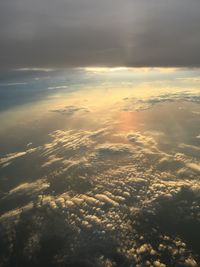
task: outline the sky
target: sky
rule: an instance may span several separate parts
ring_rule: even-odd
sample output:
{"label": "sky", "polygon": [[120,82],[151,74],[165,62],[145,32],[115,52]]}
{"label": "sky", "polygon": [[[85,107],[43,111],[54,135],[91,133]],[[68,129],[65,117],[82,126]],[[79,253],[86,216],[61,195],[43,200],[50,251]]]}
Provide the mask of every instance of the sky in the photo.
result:
{"label": "sky", "polygon": [[200,41],[199,27],[200,23],[200,0],[194,0],[127,0],[122,1],[116,0],[99,1],[89,0],[34,0],[9,0],[0,2],[0,71],[3,72],[11,69],[36,67],[47,68],[79,67],[92,66],[128,66],[193,67],[200,67],[200,60],[198,56]]}
{"label": "sky", "polygon": [[158,267],[177,266],[200,267],[200,128],[200,59],[199,55],[200,39],[200,0],[15,0],[0,0],[0,221],[0,267],[26,266],[71,267],[116,267],[153,266]]}

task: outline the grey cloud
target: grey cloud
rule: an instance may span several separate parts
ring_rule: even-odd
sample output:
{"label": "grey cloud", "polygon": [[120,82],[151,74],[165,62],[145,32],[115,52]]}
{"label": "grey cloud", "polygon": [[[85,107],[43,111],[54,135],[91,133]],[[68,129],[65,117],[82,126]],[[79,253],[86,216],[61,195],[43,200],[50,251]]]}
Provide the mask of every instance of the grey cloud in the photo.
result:
{"label": "grey cloud", "polygon": [[194,91],[191,89],[187,89],[187,91],[179,91],[170,93],[166,93],[148,97],[147,99],[143,99],[134,97],[128,97],[123,99],[124,103],[123,107],[122,105],[122,110],[127,111],[133,111],[131,110],[139,111],[143,111],[148,109],[156,105],[157,104],[167,102],[184,101],[198,103],[200,102],[200,98],[199,93]]}
{"label": "grey cloud", "polygon": [[14,1],[9,0],[0,2],[0,22],[1,26],[0,33],[0,49],[1,69],[19,68],[28,67],[73,67],[98,65],[115,66],[123,65],[130,66],[199,66],[200,64],[198,56],[200,40],[199,32],[200,16],[200,2],[197,0],[186,1],[188,0],[162,1],[155,0],[151,1],[144,0],[140,1],[136,0],[132,1],[128,0],[122,1],[117,0],[101,1],[59,0],[55,2],[51,0],[33,1],[18,0]]}
{"label": "grey cloud", "polygon": [[64,115],[69,115],[67,116],[73,115],[78,112],[88,113],[90,111],[87,108],[75,106],[65,106],[65,107],[61,109],[52,110],[50,111],[54,112]]}
{"label": "grey cloud", "polygon": [[134,154],[134,149],[130,146],[122,144],[114,144],[106,143],[106,144],[99,146],[96,148],[96,152],[95,157],[96,155],[97,159],[101,159],[106,160],[104,159],[115,157],[117,156],[121,158],[121,157],[126,156],[130,156],[133,152]]}

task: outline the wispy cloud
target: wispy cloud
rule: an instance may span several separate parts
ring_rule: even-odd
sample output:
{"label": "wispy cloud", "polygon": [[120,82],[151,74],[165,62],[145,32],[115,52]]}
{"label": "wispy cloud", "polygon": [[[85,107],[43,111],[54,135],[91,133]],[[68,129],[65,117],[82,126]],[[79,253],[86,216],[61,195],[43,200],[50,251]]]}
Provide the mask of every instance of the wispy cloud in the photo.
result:
{"label": "wispy cloud", "polygon": [[14,82],[12,83],[0,83],[0,87],[13,86],[26,85],[28,84],[25,82]]}

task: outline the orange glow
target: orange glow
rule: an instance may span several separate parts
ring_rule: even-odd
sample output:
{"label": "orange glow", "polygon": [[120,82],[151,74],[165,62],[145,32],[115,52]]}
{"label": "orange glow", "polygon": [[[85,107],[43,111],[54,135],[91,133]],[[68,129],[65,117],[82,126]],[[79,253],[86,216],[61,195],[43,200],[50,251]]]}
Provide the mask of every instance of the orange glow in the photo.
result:
{"label": "orange glow", "polygon": [[135,128],[136,127],[137,127],[138,122],[136,112],[123,112],[119,113],[117,118],[118,122],[117,126],[115,130],[117,130],[119,132],[127,132]]}

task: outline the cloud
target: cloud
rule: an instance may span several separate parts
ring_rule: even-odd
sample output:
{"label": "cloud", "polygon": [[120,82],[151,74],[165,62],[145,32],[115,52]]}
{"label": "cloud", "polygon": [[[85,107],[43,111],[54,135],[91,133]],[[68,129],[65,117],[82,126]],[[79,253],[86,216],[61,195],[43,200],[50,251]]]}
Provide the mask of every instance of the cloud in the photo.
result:
{"label": "cloud", "polygon": [[56,3],[51,0],[33,1],[17,0],[13,2],[9,0],[0,4],[0,18],[1,28],[0,32],[1,38],[0,44],[1,58],[1,69],[19,68],[32,69],[37,69],[43,67],[47,69],[58,67],[103,66],[185,66],[190,67],[199,66],[200,62],[197,56],[200,42],[198,28],[200,23],[199,14],[200,2],[195,0],[187,1],[171,0],[167,2],[163,0],[159,1],[154,0],[150,2],[146,0],[139,1],[137,0],[132,1],[126,0],[122,2],[118,0],[103,1],[94,4],[93,0],[86,0],[83,5],[81,0],[69,1],[58,0]]}
{"label": "cloud", "polygon": [[27,84],[26,82],[17,82],[15,83],[6,83],[0,84],[0,88],[2,85],[3,87],[12,86],[24,85],[28,85]]}
{"label": "cloud", "polygon": [[25,151],[13,153],[8,154],[4,157],[0,158],[0,165],[1,167],[5,167],[9,165],[15,160],[22,157],[26,156],[28,154],[32,153],[36,151],[36,148],[33,148],[29,149]]}
{"label": "cloud", "polygon": [[96,194],[95,197],[99,200],[109,205],[114,206],[119,206],[119,204],[115,201],[111,199],[107,196],[103,194]]}
{"label": "cloud", "polygon": [[15,188],[11,190],[10,191],[7,197],[12,197],[16,195],[30,195],[43,191],[47,188],[48,188],[49,184],[44,180],[38,180],[35,182],[31,183],[27,183],[21,184]]}
{"label": "cloud", "polygon": [[62,85],[64,86],[55,86],[51,87],[53,86],[47,88],[50,90],[54,90],[61,89],[66,89],[69,87],[66,85]]}
{"label": "cloud", "polygon": [[200,173],[200,164],[192,163],[187,163],[187,167],[198,173]]}
{"label": "cloud", "polygon": [[172,93],[166,93],[166,92],[157,94],[157,95],[145,97],[127,97],[123,99],[124,101],[124,105],[122,105],[122,110],[125,111],[143,111],[149,109],[154,106],[158,104],[161,104],[167,102],[171,102],[184,101],[198,103],[200,102],[200,97],[198,91],[194,90],[190,90],[188,89],[187,91],[179,90],[174,89]]}
{"label": "cloud", "polygon": [[162,171],[174,171],[178,170],[183,167],[184,167],[185,164],[184,163],[182,160],[173,158],[174,157],[165,157],[161,158],[157,165],[157,168]]}
{"label": "cloud", "polygon": [[180,144],[179,145],[180,151],[186,154],[187,155],[189,155],[193,157],[197,157],[198,158],[200,154],[200,148],[199,146],[191,145],[182,143]]}
{"label": "cloud", "polygon": [[[188,236],[199,228],[200,214],[199,208],[200,184],[197,171],[198,167],[198,160],[182,153],[167,154],[161,150],[155,136],[164,136],[157,133],[134,131],[116,134],[110,127],[92,131],[80,130],[58,130],[51,133],[49,137],[49,141],[32,150],[7,155],[3,158],[20,167],[20,160],[33,160],[37,154],[38,161],[37,170],[30,169],[34,176],[29,181],[17,183],[9,180],[11,188],[4,194],[4,202],[0,201],[2,214],[0,218],[0,226],[4,229],[0,233],[1,241],[3,245],[0,254],[0,258],[9,265],[18,249],[25,252],[19,255],[18,259],[31,265],[33,261],[58,264],[74,266],[79,266],[86,262],[88,266],[98,266],[102,267],[123,265],[128,266],[135,265],[143,266],[147,263],[156,266],[169,266],[178,262],[183,265],[188,262],[198,262],[195,244]],[[179,179],[178,172],[184,169],[188,170],[194,175]],[[21,241],[18,248],[14,246],[20,236]],[[45,253],[47,246],[51,248],[51,253]],[[179,232],[172,232],[178,226]],[[179,149],[188,147],[182,144]],[[112,144],[109,140],[113,140]]]}
{"label": "cloud", "polygon": [[47,158],[45,163],[41,165],[43,166],[41,167],[49,167],[49,166],[54,164],[55,163],[62,161],[63,158],[55,157],[52,155]]}
{"label": "cloud", "polygon": [[15,153],[7,154],[6,157],[1,158],[0,160],[0,164],[3,164],[3,166],[10,164],[11,160],[21,157],[22,157],[27,154],[25,153],[27,152],[17,152]]}
{"label": "cloud", "polygon": [[26,67],[28,68],[18,68],[14,69],[14,71],[19,72],[24,72],[22,73],[27,72],[37,72],[35,73],[40,72],[38,73],[43,72],[52,72],[55,70],[51,68],[44,68],[34,67],[30,68]]}
{"label": "cloud", "polygon": [[[29,258],[28,262],[32,262],[32,256],[36,257],[37,260],[41,260],[36,252],[34,248],[39,246],[41,253],[45,252],[45,248],[42,245],[45,239],[50,240],[53,236],[58,243],[62,243],[58,250],[52,250],[53,255],[60,255],[59,262],[75,262],[80,256],[80,248],[87,260],[93,267],[93,262],[98,262],[99,266],[106,267],[105,263],[103,259],[108,257],[112,264],[116,264],[116,255],[122,257],[122,262],[127,261],[127,267],[132,263],[142,265],[148,261],[156,266],[169,266],[169,261],[174,263],[181,262],[182,264],[191,262],[196,265],[197,259],[195,253],[190,248],[196,245],[188,240],[190,246],[184,239],[184,233],[194,231],[187,226],[196,221],[194,216],[198,216],[199,208],[198,209],[199,202],[198,195],[191,190],[189,184],[187,188],[185,187],[186,183],[182,181],[179,186],[179,190],[175,191],[169,198],[165,192],[161,200],[158,196],[150,201],[140,200],[141,206],[134,209],[134,202],[131,203],[131,208],[126,207],[131,199],[121,202],[115,202],[111,199],[118,195],[107,191],[95,194],[91,192],[87,194],[80,194],[73,197],[67,193],[57,196],[41,195],[34,204],[34,208],[30,206],[25,207],[24,210],[14,210],[3,215],[0,220],[3,228],[7,229],[6,233],[3,237],[2,242],[13,242],[10,238],[14,234],[13,241],[19,235],[24,237],[24,242],[20,243],[20,248],[24,248],[26,252],[21,259]],[[151,194],[155,195],[167,190],[170,186],[172,190],[177,187],[176,182],[172,183],[166,181],[163,183],[149,184],[149,190],[152,189]],[[131,186],[126,183],[124,185],[134,192],[136,188],[139,196],[142,192],[148,184],[135,179],[135,186]],[[173,234],[174,229],[171,224],[175,227],[180,220],[183,226],[183,232],[181,226],[179,237]],[[90,253],[93,251],[99,252],[101,246],[101,262],[96,253]],[[13,228],[11,223],[14,219],[17,227]],[[43,256],[46,263],[48,256],[44,253]],[[88,252],[86,255],[82,249],[84,246]],[[113,257],[113,251],[119,251]],[[113,185],[113,189],[116,189],[116,185]],[[191,215],[188,222],[188,214]],[[164,215],[164,223],[161,221]],[[68,247],[69,243],[73,250]],[[190,198],[186,197],[189,193]],[[96,191],[101,190],[96,188]],[[195,229],[198,229],[198,224]],[[147,190],[146,195],[149,194]],[[165,256],[167,252],[168,257]]]}
{"label": "cloud", "polygon": [[13,209],[9,211],[4,213],[4,214],[0,216],[0,223],[10,223],[10,221],[14,221],[17,222],[19,217],[22,213],[26,213],[27,211],[32,209],[33,207],[33,203],[31,202],[24,206],[22,206],[19,208]]}
{"label": "cloud", "polygon": [[0,207],[1,213],[5,213],[10,211],[8,210],[14,210],[19,209],[20,211],[20,208],[26,205],[32,201],[37,198],[38,195],[43,193],[49,187],[49,183],[45,180],[43,179],[39,179],[35,182],[27,182],[19,185],[12,189],[7,193],[0,199]]}
{"label": "cloud", "polygon": [[134,151],[134,150],[130,145],[120,144],[116,144],[108,143],[106,144],[100,145],[95,148],[95,156],[97,159],[101,159],[104,160],[108,158],[119,157],[121,158],[122,157],[130,156]]}
{"label": "cloud", "polygon": [[59,113],[63,115],[73,115],[78,112],[88,113],[90,111],[87,108],[75,106],[65,106],[65,107],[61,109],[51,110],[53,112]]}

